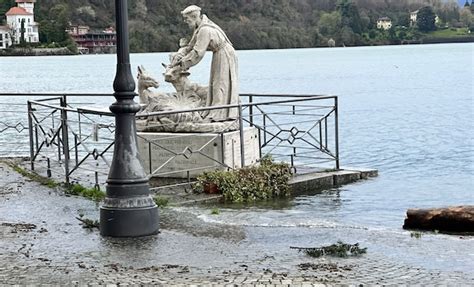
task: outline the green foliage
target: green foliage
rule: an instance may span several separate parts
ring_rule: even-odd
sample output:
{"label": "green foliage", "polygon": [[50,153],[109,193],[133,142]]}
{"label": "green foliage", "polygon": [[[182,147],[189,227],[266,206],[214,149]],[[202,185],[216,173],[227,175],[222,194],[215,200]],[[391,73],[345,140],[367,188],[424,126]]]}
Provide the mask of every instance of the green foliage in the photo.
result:
{"label": "green foliage", "polygon": [[323,256],[328,256],[346,258],[350,256],[359,256],[366,253],[367,248],[360,248],[358,243],[354,244],[348,244],[338,241],[337,243],[332,245],[314,248],[291,247],[292,249],[296,249],[300,252],[303,252],[309,256],[317,258]]}
{"label": "green foliage", "polygon": [[211,214],[214,215],[219,215],[220,214],[220,210],[218,208],[214,208],[211,210]]}
{"label": "green foliage", "polygon": [[425,34],[430,37],[452,37],[467,36],[469,35],[469,31],[468,28],[453,28],[449,29],[439,29],[435,31]]}
{"label": "green foliage", "polygon": [[157,195],[153,197],[153,199],[156,205],[161,208],[166,207],[169,203],[169,199],[161,196],[157,196]]}
{"label": "green foliage", "polygon": [[[64,3],[65,4],[59,4],[53,5],[47,14],[49,16],[44,16],[40,13],[38,16],[38,20],[40,25],[39,33],[40,31],[40,41],[43,43],[57,43],[63,46],[67,46],[70,38],[66,31],[69,27],[69,23],[71,20],[70,8],[68,4]],[[39,2],[37,5],[41,5]]]}
{"label": "green foliage", "polygon": [[[99,201],[105,198],[105,193],[95,188],[87,188],[79,184],[70,184],[65,186],[65,193],[69,195],[75,195],[84,197],[95,201]],[[11,167],[17,172],[23,176],[31,179],[32,180],[37,182],[50,188],[55,188],[61,186],[61,184],[49,178],[44,177],[32,172],[30,172],[23,168],[17,165],[10,163],[7,164]]]}
{"label": "green foliage", "polygon": [[422,233],[418,231],[415,231],[410,233],[410,237],[414,238],[419,239],[422,237]]}
{"label": "green foliage", "polygon": [[360,34],[362,31],[362,24],[358,8],[356,4],[351,0],[338,0],[337,5],[337,9],[341,15],[342,19],[342,25],[346,27],[346,32],[350,29],[352,33]]}
{"label": "green foliage", "polygon": [[435,20],[436,16],[433,10],[430,6],[425,6],[418,11],[417,18],[417,25],[419,31],[424,32],[434,31],[436,28],[435,24]]}
{"label": "green foliage", "polygon": [[325,36],[334,38],[339,32],[342,26],[342,21],[340,13],[336,11],[329,13],[322,13],[318,22],[318,25],[320,33]]}
{"label": "green foliage", "polygon": [[32,172],[30,172],[23,168],[17,165],[9,163],[9,166],[13,168],[15,171],[21,175],[30,179],[37,182],[50,188],[54,188],[59,186],[60,184],[56,182],[51,179],[44,177]]}
{"label": "green foliage", "polygon": [[65,193],[71,195],[75,195],[84,197],[96,201],[100,201],[105,198],[105,193],[95,188],[87,188],[79,184],[71,184],[67,186],[66,187]]}
{"label": "green foliage", "polygon": [[285,163],[274,163],[271,158],[263,158],[258,166],[252,166],[230,171],[219,171],[206,172],[197,178],[198,182],[194,186],[195,191],[203,192],[207,185],[212,184],[217,185],[218,190],[222,193],[225,201],[237,203],[248,202],[252,202],[274,198],[287,197],[291,194],[288,182],[291,176],[291,171],[289,165]]}
{"label": "green foliage", "polygon": [[15,0],[0,0],[0,25],[3,24],[4,24],[6,19],[3,18],[5,14],[10,8],[15,6]]}
{"label": "green foliage", "polygon": [[[414,31],[405,31],[401,33],[396,30],[390,34],[378,33],[376,26],[377,18],[386,16],[391,18],[395,26],[409,27],[409,12],[417,9],[429,2],[421,0],[378,1],[344,0],[274,0],[270,1],[256,0],[228,0],[224,1],[198,0],[193,3],[202,7],[203,11],[213,21],[222,27],[227,34],[236,49],[298,48],[326,46],[330,38],[334,39],[337,45],[369,45],[395,43],[405,39],[419,39]],[[192,32],[183,22],[180,11],[192,2],[183,0],[167,1],[136,0],[128,1],[129,9],[130,47],[132,52],[177,51],[178,41],[181,37],[191,37]],[[75,46],[69,41],[69,37],[65,31],[69,23],[89,26],[93,29],[103,29],[110,26],[115,26],[114,11],[114,1],[98,0],[42,0],[35,3],[36,21],[40,23],[40,39],[43,44],[54,46],[65,46],[74,52]],[[450,26],[469,27],[473,21],[467,12],[462,12],[456,3],[449,1],[429,1],[432,9],[440,18],[442,23]],[[0,0],[0,19],[10,7],[16,6],[15,0]],[[463,9],[473,13],[474,5]]]}

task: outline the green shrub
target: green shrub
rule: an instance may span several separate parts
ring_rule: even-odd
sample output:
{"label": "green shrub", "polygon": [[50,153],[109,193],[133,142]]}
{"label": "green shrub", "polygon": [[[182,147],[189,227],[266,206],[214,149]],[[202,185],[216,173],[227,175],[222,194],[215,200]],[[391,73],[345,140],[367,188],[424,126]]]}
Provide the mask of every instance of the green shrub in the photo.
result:
{"label": "green shrub", "polygon": [[169,201],[169,199],[161,196],[155,196],[153,199],[155,203],[158,207],[164,207],[168,205]]}
{"label": "green shrub", "polygon": [[225,171],[219,171],[206,172],[197,178],[198,182],[195,184],[194,189],[199,192],[203,192],[208,185],[215,184],[226,202],[232,202],[236,203],[251,202],[281,197],[287,197],[291,194],[288,182],[291,176],[291,170],[288,164],[284,163],[276,163],[269,157],[261,158],[260,165],[256,166],[246,167],[237,170]]}
{"label": "green shrub", "polygon": [[95,201],[100,201],[105,198],[105,193],[95,188],[87,188],[79,184],[71,184],[66,187],[65,193],[71,195],[82,196],[86,198],[91,199]]}

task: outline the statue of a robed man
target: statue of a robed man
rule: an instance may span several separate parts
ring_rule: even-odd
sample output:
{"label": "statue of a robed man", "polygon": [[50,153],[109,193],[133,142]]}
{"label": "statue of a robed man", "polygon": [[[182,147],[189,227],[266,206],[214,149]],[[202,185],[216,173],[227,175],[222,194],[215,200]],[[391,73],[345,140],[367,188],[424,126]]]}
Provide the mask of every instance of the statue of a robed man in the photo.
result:
{"label": "statue of a robed man", "polygon": [[[172,66],[179,65],[186,70],[200,62],[208,49],[213,52],[211,68],[210,74],[209,89],[206,106],[216,106],[234,104],[239,103],[238,84],[238,66],[236,54],[232,44],[222,29],[216,24],[209,20],[207,16],[201,14],[201,8],[195,5],[191,5],[181,12],[185,22],[194,30],[192,37],[187,46],[183,48],[174,56],[171,64]],[[219,121],[238,118],[238,111],[235,107],[230,109],[222,109],[212,110],[204,117],[215,121]]]}

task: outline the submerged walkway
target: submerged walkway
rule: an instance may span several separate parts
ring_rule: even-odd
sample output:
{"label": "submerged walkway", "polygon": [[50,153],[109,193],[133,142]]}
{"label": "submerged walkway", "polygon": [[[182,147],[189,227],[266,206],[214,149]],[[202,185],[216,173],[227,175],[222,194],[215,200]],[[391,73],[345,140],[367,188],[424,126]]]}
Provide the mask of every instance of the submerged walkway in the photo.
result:
{"label": "submerged walkway", "polygon": [[[62,285],[83,284],[152,284],[166,286],[191,284],[209,286],[233,285],[244,286],[316,286],[327,284],[381,284],[385,285],[406,284],[427,284],[468,285],[474,283],[474,273],[445,270],[435,270],[400,262],[379,251],[370,249],[362,257],[345,259],[331,258],[312,258],[289,248],[287,241],[282,241],[278,229],[207,223],[181,208],[166,208],[161,211],[161,234],[139,239],[112,239],[102,238],[97,230],[84,229],[76,217],[98,219],[98,204],[82,198],[64,196],[61,191],[42,186],[19,175],[5,164],[0,162],[0,284],[58,284]],[[328,230],[306,229],[295,234],[300,242],[312,242],[311,238],[328,232]],[[472,239],[465,242],[459,244],[472,244]]]}

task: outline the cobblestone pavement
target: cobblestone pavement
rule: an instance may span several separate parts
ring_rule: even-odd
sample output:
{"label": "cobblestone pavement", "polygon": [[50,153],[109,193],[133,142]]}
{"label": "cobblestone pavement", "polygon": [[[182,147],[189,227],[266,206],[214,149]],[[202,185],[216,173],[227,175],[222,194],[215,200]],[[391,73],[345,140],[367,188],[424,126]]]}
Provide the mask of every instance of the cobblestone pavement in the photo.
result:
{"label": "cobblestone pavement", "polygon": [[[97,285],[109,284],[116,285],[146,284],[168,286],[309,286],[332,285],[397,285],[401,284],[440,285],[474,285],[474,272],[431,268],[405,260],[394,258],[375,248],[369,248],[368,253],[360,257],[343,259],[323,258],[314,259],[289,248],[288,242],[279,238],[283,234],[292,234],[291,230],[221,225],[201,222],[195,215],[183,213],[180,209],[162,210],[160,235],[137,239],[118,239],[102,238],[97,230],[84,229],[76,218],[81,214],[85,218],[98,219],[98,204],[81,198],[64,196],[60,191],[41,186],[22,177],[12,170],[5,163],[0,163],[0,285],[22,284]],[[335,238],[338,232],[347,234],[346,230],[319,230],[306,229],[294,233],[295,242],[310,242],[305,239],[327,233]],[[462,246],[473,246],[473,239],[458,240]],[[401,249],[402,256],[409,258],[410,254]],[[466,254],[474,252],[472,248],[466,250]]]}

